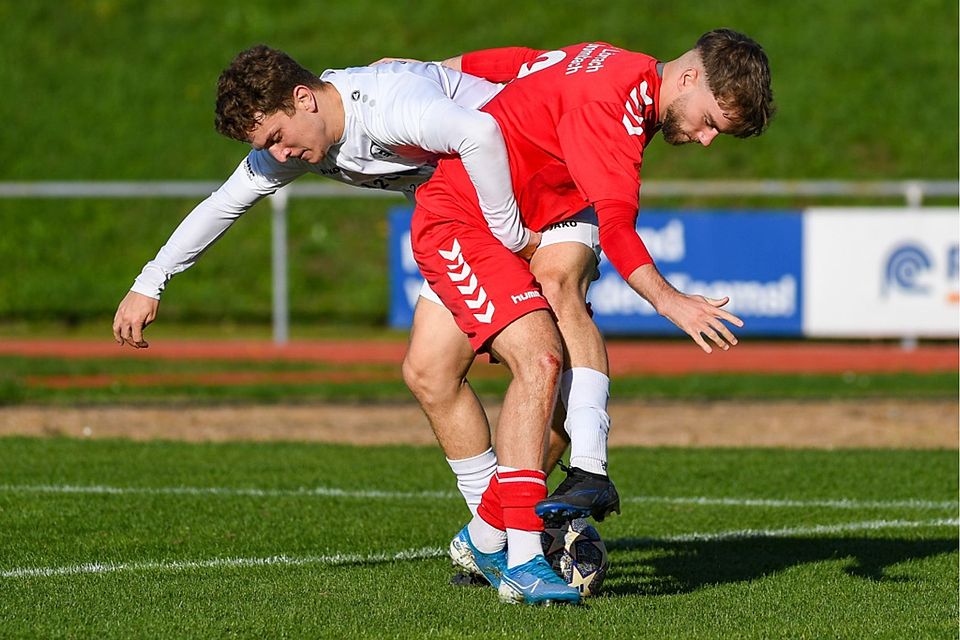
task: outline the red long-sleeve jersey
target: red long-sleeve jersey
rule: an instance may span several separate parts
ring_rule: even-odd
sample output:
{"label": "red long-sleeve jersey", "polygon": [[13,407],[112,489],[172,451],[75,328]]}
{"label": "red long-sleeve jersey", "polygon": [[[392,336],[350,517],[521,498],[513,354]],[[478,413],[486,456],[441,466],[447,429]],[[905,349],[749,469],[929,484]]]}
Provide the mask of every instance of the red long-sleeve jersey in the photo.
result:
{"label": "red long-sleeve jersey", "polygon": [[[571,216],[590,203],[598,214],[601,248],[623,278],[652,260],[636,230],[643,150],[657,131],[660,79],[655,58],[600,42],[572,45],[551,52],[515,47],[479,51],[462,56],[462,71],[496,82],[511,81],[483,110],[495,116],[507,145],[514,190],[525,226],[538,230]],[[458,158],[442,159],[434,177],[417,191],[417,204],[434,213],[446,210],[455,202],[457,210],[482,218],[474,189]]]}

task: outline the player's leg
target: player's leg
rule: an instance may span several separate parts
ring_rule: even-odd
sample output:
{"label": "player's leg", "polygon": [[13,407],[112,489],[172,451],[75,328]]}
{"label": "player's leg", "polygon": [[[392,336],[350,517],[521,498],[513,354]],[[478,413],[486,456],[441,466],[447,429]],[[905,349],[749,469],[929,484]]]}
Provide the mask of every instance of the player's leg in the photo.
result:
{"label": "player's leg", "polygon": [[[493,338],[489,349],[512,371],[513,378],[507,391],[497,426],[496,439],[499,462],[497,473],[491,484],[499,494],[503,526],[507,534],[507,569],[502,575],[499,593],[503,601],[535,603],[545,601],[579,602],[579,594],[556,575],[544,558],[541,542],[542,521],[534,511],[535,504],[546,496],[546,475],[541,471],[553,410],[557,399],[562,363],[562,344],[552,316],[548,310],[538,310],[519,317]],[[480,508],[481,512],[487,507],[484,501]]]}
{"label": "player's leg", "polygon": [[477,455],[490,448],[490,433],[488,421],[479,400],[465,378],[476,356],[467,337],[458,327],[449,311],[443,305],[422,294],[415,308],[408,349],[402,367],[404,381],[422,407],[445,454],[451,459],[466,459]]}
{"label": "player's leg", "polygon": [[562,402],[558,399],[555,408],[547,445],[543,470],[548,477],[552,471],[557,465],[566,451],[570,444],[570,439],[565,429],[565,424],[566,412]]}
{"label": "player's leg", "polygon": [[[565,429],[571,441],[571,464],[599,473],[606,472],[606,434],[609,427],[609,419],[606,410],[609,383],[607,357],[604,341],[590,315],[585,302],[587,288],[596,270],[596,257],[592,249],[581,243],[571,241],[547,245],[539,249],[531,262],[531,268],[556,316],[564,347],[564,371],[562,375],[560,398],[565,419]],[[556,460],[547,460],[547,469],[551,469]]]}
{"label": "player's leg", "polygon": [[454,537],[449,548],[450,558],[457,569],[478,577],[485,577],[495,587],[499,586],[498,574],[505,568],[506,557],[502,551],[507,533],[476,517],[481,499],[497,469],[497,458],[491,446],[489,423],[481,405],[465,377],[475,358],[475,353],[466,336],[457,325],[452,316],[429,287],[424,286],[415,309],[408,350],[403,363],[403,374],[405,382],[422,407],[457,479],[457,485],[474,519]]}
{"label": "player's leg", "polygon": [[[566,355],[565,368],[561,381],[560,397],[566,416],[564,427],[571,442],[571,457],[567,478],[548,499],[537,505],[537,513],[549,521],[592,516],[601,521],[611,511],[619,512],[619,495],[607,476],[607,439],[610,423],[607,407],[609,392],[608,362],[604,341],[586,306],[586,291],[595,278],[599,243],[595,214],[589,208],[572,219],[544,230],[543,240],[531,263],[531,267],[557,317]],[[547,460],[549,470],[562,453],[557,438],[553,436],[548,454],[557,456]]]}
{"label": "player's leg", "polygon": [[491,583],[500,579],[501,596],[533,603],[544,600],[579,601],[579,594],[552,572],[543,557],[539,536],[544,524],[534,512],[535,503],[546,496],[545,475],[542,468],[547,432],[556,399],[562,362],[562,347],[553,318],[527,263],[511,253],[496,240],[483,222],[427,214],[414,216],[411,235],[414,254],[422,273],[452,314],[474,349],[489,349],[513,374],[502,408],[496,436],[496,447],[500,466],[483,497],[476,516],[467,527],[464,543],[470,543],[471,551],[487,556],[504,551],[485,547],[473,534],[473,525],[478,521],[507,534],[508,567],[502,573],[490,572]]}

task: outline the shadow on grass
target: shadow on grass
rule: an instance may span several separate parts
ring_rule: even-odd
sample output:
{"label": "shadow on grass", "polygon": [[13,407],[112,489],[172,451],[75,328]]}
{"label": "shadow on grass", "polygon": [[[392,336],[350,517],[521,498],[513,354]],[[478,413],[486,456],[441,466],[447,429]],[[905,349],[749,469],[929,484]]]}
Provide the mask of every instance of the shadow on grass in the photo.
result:
{"label": "shadow on grass", "polygon": [[[848,575],[874,581],[910,581],[909,576],[888,576],[887,569],[902,562],[958,552],[958,538],[906,539],[765,537],[753,539],[679,542],[644,539],[618,539],[606,543],[611,552],[611,567],[603,592],[609,595],[666,595],[687,593],[712,585],[754,580],[803,564],[846,559],[850,562],[842,570]],[[622,551],[643,551],[643,557],[623,557]]]}

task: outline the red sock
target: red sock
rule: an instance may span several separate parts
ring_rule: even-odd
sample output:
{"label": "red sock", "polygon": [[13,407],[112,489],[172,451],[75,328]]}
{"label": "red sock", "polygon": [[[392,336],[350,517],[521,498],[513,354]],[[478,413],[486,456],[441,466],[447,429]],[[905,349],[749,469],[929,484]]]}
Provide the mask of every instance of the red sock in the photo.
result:
{"label": "red sock", "polygon": [[506,529],[515,529],[525,531],[537,532],[543,530],[543,520],[533,512],[535,504],[547,497],[546,476],[541,470],[533,469],[522,469],[517,471],[497,472],[499,496],[502,507],[502,521]]}

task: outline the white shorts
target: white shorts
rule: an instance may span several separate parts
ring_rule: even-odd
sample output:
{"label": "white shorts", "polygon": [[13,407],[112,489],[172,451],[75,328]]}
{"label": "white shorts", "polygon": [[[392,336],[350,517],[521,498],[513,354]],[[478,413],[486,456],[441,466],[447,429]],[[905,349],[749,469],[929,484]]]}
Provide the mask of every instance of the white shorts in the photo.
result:
{"label": "white shorts", "polygon": [[[585,245],[594,252],[596,259],[592,280],[596,280],[600,276],[597,268],[599,264],[601,249],[600,250],[598,220],[593,207],[587,207],[568,219],[550,225],[543,230],[539,248],[567,242],[575,242]],[[437,304],[442,304],[441,300],[424,280],[419,296]]]}

